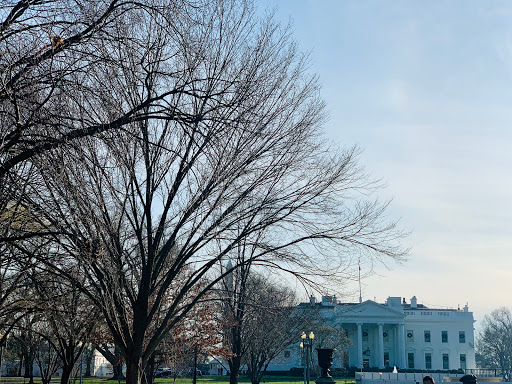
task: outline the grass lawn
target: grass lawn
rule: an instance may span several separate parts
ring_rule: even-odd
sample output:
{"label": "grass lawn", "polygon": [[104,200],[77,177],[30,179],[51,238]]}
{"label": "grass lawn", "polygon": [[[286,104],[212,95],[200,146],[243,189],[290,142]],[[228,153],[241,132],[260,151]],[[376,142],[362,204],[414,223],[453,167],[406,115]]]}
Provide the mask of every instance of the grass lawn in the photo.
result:
{"label": "grass lawn", "polygon": [[[284,384],[299,384],[303,383],[303,378],[299,377],[268,376],[264,376],[261,383]],[[229,384],[229,377],[225,376],[204,376],[197,378],[197,384]],[[0,384],[28,384],[28,379],[20,377],[2,377],[0,380]],[[95,378],[86,378],[82,379],[82,384],[117,384],[117,382],[105,379]],[[334,378],[337,384],[355,384],[355,379],[353,378]],[[173,378],[155,378],[155,384],[173,384]],[[176,384],[192,384],[192,377],[181,377],[176,379]],[[250,383],[249,379],[245,377],[241,377],[239,380],[240,383]],[[51,384],[60,384],[60,377],[55,377],[51,382]],[[41,384],[40,378],[34,376],[34,384]],[[80,384],[78,377],[74,383],[75,384]],[[314,384],[314,380],[311,380],[310,384]],[[125,383],[123,380],[121,384]]]}

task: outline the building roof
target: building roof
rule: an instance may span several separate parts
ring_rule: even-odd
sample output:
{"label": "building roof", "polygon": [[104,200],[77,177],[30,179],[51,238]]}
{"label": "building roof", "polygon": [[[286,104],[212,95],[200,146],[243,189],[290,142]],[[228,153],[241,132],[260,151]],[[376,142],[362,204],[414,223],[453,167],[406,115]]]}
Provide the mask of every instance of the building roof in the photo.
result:
{"label": "building roof", "polygon": [[[376,304],[388,307],[392,307],[396,309],[400,308],[402,310],[413,311],[418,310],[422,311],[426,310],[433,311],[455,311],[453,312],[462,311],[459,306],[459,309],[449,308],[433,308],[416,302],[416,297],[411,298],[411,302],[407,303],[405,298],[393,297],[389,297],[385,303],[378,303],[372,300],[367,300],[364,302],[372,302]],[[316,309],[339,307],[352,307],[360,305],[362,303],[346,302],[339,302],[336,298],[336,296],[322,296],[322,301],[317,301],[312,295],[309,302],[304,302],[299,304],[299,307],[305,308],[308,307],[312,307]],[[463,310],[467,313],[468,309],[466,304]],[[411,303],[413,300],[415,303]]]}

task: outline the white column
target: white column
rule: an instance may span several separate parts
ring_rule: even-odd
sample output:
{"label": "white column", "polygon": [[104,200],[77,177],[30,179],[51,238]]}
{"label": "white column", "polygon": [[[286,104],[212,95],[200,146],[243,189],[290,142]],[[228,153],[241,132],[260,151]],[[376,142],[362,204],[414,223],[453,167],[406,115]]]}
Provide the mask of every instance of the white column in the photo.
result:
{"label": "white column", "polygon": [[399,363],[399,351],[398,332],[398,325],[397,325],[393,327],[393,361],[392,365],[398,367]]}
{"label": "white column", "polygon": [[384,351],[383,328],[383,324],[379,322],[378,327],[378,334],[379,332],[378,339],[378,367],[380,368],[384,368]]}
{"label": "white column", "polygon": [[407,368],[406,363],[405,339],[405,325],[403,324],[399,324],[399,338],[400,364],[400,368],[404,369]]}
{"label": "white column", "polygon": [[357,323],[357,342],[358,364],[358,368],[362,368],[363,366],[363,357],[362,352],[363,354],[362,347],[362,325],[361,323]]}

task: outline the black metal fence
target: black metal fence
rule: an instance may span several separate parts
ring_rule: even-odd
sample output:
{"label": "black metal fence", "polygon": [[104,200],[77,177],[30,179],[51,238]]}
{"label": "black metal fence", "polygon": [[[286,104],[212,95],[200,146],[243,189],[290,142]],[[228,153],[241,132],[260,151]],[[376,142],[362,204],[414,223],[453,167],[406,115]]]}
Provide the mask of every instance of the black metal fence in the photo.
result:
{"label": "black metal fence", "polygon": [[478,377],[505,377],[509,375],[509,372],[505,372],[500,368],[478,368],[474,369],[466,369],[465,372],[467,374],[472,374],[477,376]]}

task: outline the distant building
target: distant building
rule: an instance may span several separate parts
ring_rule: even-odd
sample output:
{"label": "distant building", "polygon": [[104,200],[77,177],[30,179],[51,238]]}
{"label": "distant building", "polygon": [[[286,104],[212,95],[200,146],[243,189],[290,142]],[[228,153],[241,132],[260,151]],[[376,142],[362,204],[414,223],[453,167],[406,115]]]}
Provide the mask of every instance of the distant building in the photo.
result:
{"label": "distant building", "polygon": [[[342,326],[352,343],[348,350],[343,362],[335,361],[334,367],[348,366],[361,368],[366,367],[384,368],[395,366],[400,369],[435,370],[476,369],[474,343],[473,314],[469,310],[467,305],[462,309],[433,309],[417,303],[416,297],[412,298],[409,303],[399,297],[390,297],[382,304],[369,300],[359,303],[338,303],[335,297],[323,296],[321,302],[317,302],[313,296],[309,303],[300,303],[299,308],[312,308],[329,324],[336,327]],[[299,346],[290,346],[281,358],[268,368],[273,371],[302,367]]]}
{"label": "distant building", "polygon": [[100,377],[113,376],[113,367],[111,363],[96,349],[93,354],[91,368],[92,372],[92,376]]}
{"label": "distant building", "polygon": [[228,371],[224,368],[228,365],[226,361],[220,361],[216,359],[212,358],[208,363],[209,367],[208,366],[209,371],[208,373],[209,375],[218,376],[226,375]]}

